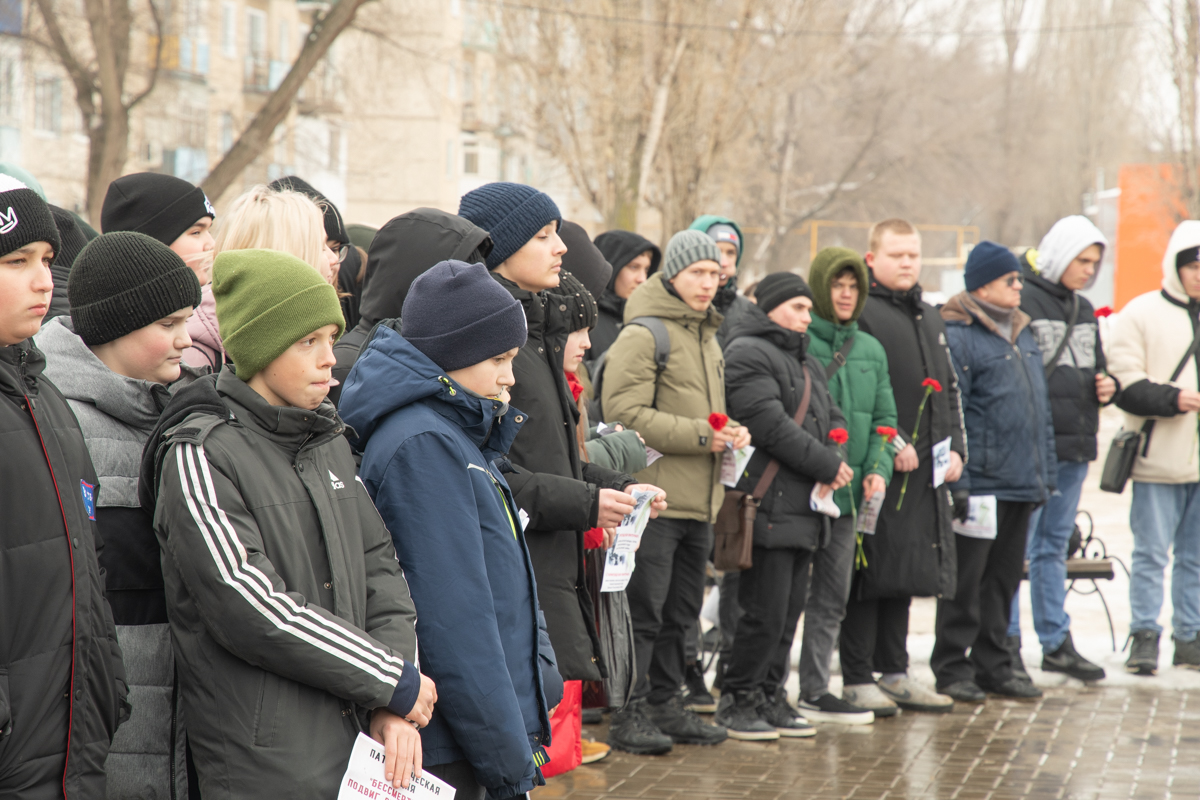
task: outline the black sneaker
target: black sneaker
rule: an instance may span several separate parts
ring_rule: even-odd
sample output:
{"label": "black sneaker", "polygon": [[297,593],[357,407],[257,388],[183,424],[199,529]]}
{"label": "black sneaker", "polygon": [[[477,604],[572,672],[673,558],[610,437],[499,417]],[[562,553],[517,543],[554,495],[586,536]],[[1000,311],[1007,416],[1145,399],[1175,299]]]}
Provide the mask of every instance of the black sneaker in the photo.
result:
{"label": "black sneaker", "polygon": [[954,701],[973,704],[980,704],[986,702],[986,694],[974,681],[964,680],[955,682],[944,687],[937,687],[938,693],[951,697]]}
{"label": "black sneaker", "polygon": [[1153,676],[1157,673],[1158,663],[1160,633],[1149,630],[1140,630],[1130,632],[1128,643],[1131,643],[1130,655],[1126,663],[1126,671],[1133,674],[1144,676]]}
{"label": "black sneaker", "polygon": [[772,697],[768,697],[761,693],[759,698],[761,702],[758,708],[758,715],[777,730],[780,736],[790,738],[808,738],[816,735],[816,730],[802,715],[787,702],[786,695],[783,689],[779,688]]}
{"label": "black sneaker", "polygon": [[779,739],[781,734],[775,727],[760,716],[758,708],[766,701],[760,691],[732,691],[727,693],[723,693],[714,719],[717,724],[725,728],[729,738],[746,741],[767,741]]}
{"label": "black sneaker", "polygon": [[872,711],[855,706],[827,692],[820,697],[809,700],[802,700],[799,704],[799,711],[809,722],[821,722],[851,725],[865,725],[874,723],[875,716]]}
{"label": "black sneaker", "polygon": [[683,699],[684,705],[687,710],[698,713],[713,714],[717,707],[714,697],[707,689],[704,675],[699,662],[692,662],[686,667]]}
{"label": "black sneaker", "polygon": [[582,724],[591,725],[601,724],[603,721],[603,711],[599,708],[584,708],[581,717]]}
{"label": "black sneaker", "polygon": [[613,712],[607,742],[614,748],[638,755],[658,755],[670,752],[673,746],[672,739],[657,728],[646,716],[647,703],[644,699],[630,700],[626,708]]}
{"label": "black sneaker", "polygon": [[1007,637],[1005,642],[1006,648],[1010,652],[1012,669],[1014,677],[1026,682],[1032,683],[1032,679],[1024,665],[1021,655],[1021,635]]}
{"label": "black sneaker", "polygon": [[1075,650],[1070,632],[1068,632],[1061,645],[1054,652],[1043,655],[1042,670],[1049,672],[1060,672],[1082,681],[1096,681],[1104,679],[1106,674],[1104,669],[1086,659]]}
{"label": "black sneaker", "polygon": [[645,708],[648,719],[664,734],[670,737],[674,743],[683,744],[714,745],[724,741],[728,736],[725,728],[704,723],[696,714],[684,708],[682,698],[677,694],[665,703],[659,705],[647,704]]}
{"label": "black sneaker", "polygon": [[1043,692],[1028,681],[1024,681],[1014,676],[1002,681],[996,682],[981,680],[976,681],[977,685],[986,693],[1016,699],[1037,699],[1043,697]]}
{"label": "black sneaker", "polygon": [[1200,670],[1200,636],[1195,636],[1189,641],[1173,638],[1175,646],[1173,665],[1189,669]]}

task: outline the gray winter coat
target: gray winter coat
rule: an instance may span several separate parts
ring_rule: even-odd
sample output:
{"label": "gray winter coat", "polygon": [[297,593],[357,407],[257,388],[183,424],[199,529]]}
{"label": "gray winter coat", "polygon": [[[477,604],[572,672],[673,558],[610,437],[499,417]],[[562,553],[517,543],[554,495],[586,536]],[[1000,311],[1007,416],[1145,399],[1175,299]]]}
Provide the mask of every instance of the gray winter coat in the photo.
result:
{"label": "gray winter coat", "polygon": [[[106,574],[106,594],[113,609],[117,637],[125,657],[132,711],[131,719],[118,730],[106,761],[108,799],[152,800],[187,797],[183,731],[174,677],[174,662],[162,586],[159,550],[150,516],[139,507],[137,484],[142,450],[169,397],[167,386],[126,377],[111,371],[74,332],[70,316],[60,316],[47,323],[34,339],[48,360],[44,373],[64,394],[79,423],[99,479],[96,520],[106,546],[99,557]],[[198,373],[186,366],[183,383],[189,383]]]}
{"label": "gray winter coat", "polygon": [[367,730],[369,711],[385,706],[402,715],[409,712],[421,686],[416,659],[415,612],[390,536],[361,481],[340,420],[328,401],[314,411],[269,405],[227,367],[218,376],[201,378],[175,395],[163,415],[164,420],[184,420],[152,435],[146,453],[157,462],[157,497],[142,497],[145,507],[153,504],[188,738],[204,799],[335,797],[357,733]]}

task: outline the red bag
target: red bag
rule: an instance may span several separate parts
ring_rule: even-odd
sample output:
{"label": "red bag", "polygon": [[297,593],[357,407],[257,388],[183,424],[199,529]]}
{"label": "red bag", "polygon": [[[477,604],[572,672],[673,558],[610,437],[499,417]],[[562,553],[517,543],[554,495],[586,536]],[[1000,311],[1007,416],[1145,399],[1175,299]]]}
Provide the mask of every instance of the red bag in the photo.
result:
{"label": "red bag", "polygon": [[568,772],[580,766],[582,762],[582,746],[581,742],[582,722],[582,680],[564,681],[564,694],[563,699],[550,719],[551,731],[551,744],[546,750],[550,760],[541,768],[544,777],[548,778]]}

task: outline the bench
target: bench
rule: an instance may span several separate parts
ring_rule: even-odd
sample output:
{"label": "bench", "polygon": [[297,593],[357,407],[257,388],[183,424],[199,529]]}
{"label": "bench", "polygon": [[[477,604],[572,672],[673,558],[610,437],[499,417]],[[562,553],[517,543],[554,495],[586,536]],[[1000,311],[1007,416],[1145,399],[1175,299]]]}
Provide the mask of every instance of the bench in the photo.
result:
{"label": "bench", "polygon": [[[1089,558],[1075,557],[1066,560],[1067,580],[1112,580],[1115,576],[1114,567],[1112,558],[1106,557]],[[1024,567],[1023,580],[1029,580],[1029,562],[1026,560]]]}

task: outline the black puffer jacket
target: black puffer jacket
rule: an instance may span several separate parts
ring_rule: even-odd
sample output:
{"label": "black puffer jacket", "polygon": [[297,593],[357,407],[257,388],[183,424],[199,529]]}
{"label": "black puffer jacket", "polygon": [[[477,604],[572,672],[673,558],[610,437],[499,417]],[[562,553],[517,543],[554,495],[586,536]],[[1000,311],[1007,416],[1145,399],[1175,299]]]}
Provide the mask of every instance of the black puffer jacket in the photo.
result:
{"label": "black puffer jacket", "polygon": [[129,715],[125,674],[96,552],[101,544],[95,532],[95,500],[98,483],[81,431],[65,399],[43,375],[44,356],[28,341],[0,349],[0,408],[0,516],[0,797],[96,800],[105,797],[105,762],[114,732]]}
{"label": "black puffer jacket", "polygon": [[510,404],[528,417],[510,448],[510,459],[520,470],[506,476],[519,508],[529,516],[526,535],[549,634],[564,680],[597,680],[605,676],[594,626],[594,608],[584,580],[583,532],[597,524],[600,488],[621,489],[634,481],[630,476],[580,461],[575,434],[578,415],[563,373],[563,349],[567,336],[567,303],[546,292],[534,294],[493,272],[493,277],[522,304],[528,323],[528,339],[513,362],[515,381]]}
{"label": "black puffer jacket", "polygon": [[872,279],[868,298],[857,324],[881,342],[887,354],[890,378],[897,409],[898,428],[906,441],[910,438],[924,391],[921,383],[929,377],[938,381],[944,390],[931,394],[920,419],[916,448],[920,465],[911,475],[903,504],[897,511],[904,474],[896,472],[887,491],[874,536],[863,537],[868,566],[856,573],[855,596],[862,599],[920,596],[953,597],[957,583],[957,565],[949,489],[945,483],[935,491],[932,486],[932,444],[951,438],[951,448],[967,461],[967,444],[956,377],[950,358],[943,321],[936,309],[921,300],[922,290],[919,285],[906,292],[892,291]]}
{"label": "black puffer jacket", "polygon": [[1034,274],[1026,273],[1023,278],[1021,309],[1031,316],[1030,326],[1047,365],[1066,334],[1073,294],[1078,297],[1079,311],[1069,341],[1047,381],[1058,461],[1089,462],[1096,459],[1100,404],[1096,391],[1095,376],[1106,371],[1107,365],[1092,304],[1084,296]]}
{"label": "black puffer jacket", "polygon": [[623,324],[625,300],[616,294],[615,285],[620,272],[636,257],[647,251],[651,252],[651,263],[648,272],[648,276],[658,271],[662,256],[661,250],[649,240],[633,231],[614,230],[602,233],[596,237],[594,243],[611,265],[613,270],[606,289],[597,299],[599,314],[597,323],[590,333],[591,348],[586,354],[587,361],[593,362],[606,352],[615,340]]}
{"label": "black puffer jacket", "polygon": [[[358,310],[360,315],[358,324],[349,328],[335,346],[334,353],[337,363],[332,371],[333,377],[343,384],[368,339],[370,331],[381,319],[399,318],[409,288],[416,277],[443,260],[454,259],[475,263],[483,261],[493,246],[487,232],[463,218],[433,208],[419,208],[390,219],[376,234],[371,244]],[[329,399],[336,405],[340,397],[340,386],[330,390]]]}
{"label": "black puffer jacket", "polygon": [[[829,430],[846,427],[845,418],[830,397],[823,364],[814,356],[807,355],[808,335],[786,330],[770,320],[763,311],[753,304],[729,332],[730,339],[725,349],[726,402],[729,416],[749,428],[756,450],[737,488],[751,493],[772,457],[781,463],[779,473],[765,493],[755,522],[754,543],[757,547],[815,549],[820,546],[825,517],[811,509],[809,502],[814,483],[830,483],[836,478],[842,459],[828,438]],[[809,407],[802,427],[793,421],[806,387],[802,364],[806,364],[813,383]]]}

